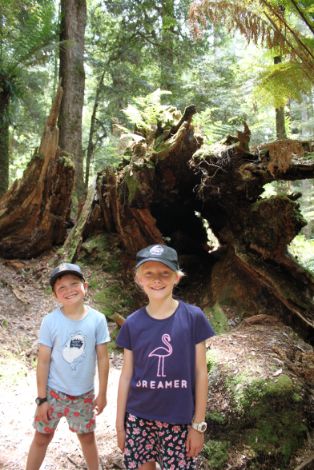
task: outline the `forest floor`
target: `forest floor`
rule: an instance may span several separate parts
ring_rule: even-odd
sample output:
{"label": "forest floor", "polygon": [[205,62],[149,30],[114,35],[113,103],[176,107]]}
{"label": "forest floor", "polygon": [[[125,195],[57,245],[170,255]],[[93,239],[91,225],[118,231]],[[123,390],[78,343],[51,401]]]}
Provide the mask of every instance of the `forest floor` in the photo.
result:
{"label": "forest floor", "polygon": [[[25,261],[16,260],[10,261],[0,259],[0,387],[1,391],[0,414],[0,469],[13,470],[24,470],[28,451],[33,435],[32,421],[35,410],[36,384],[35,371],[38,331],[42,317],[56,305],[47,282],[54,261],[52,253],[36,259]],[[247,360],[247,351],[253,351],[254,358],[265,362],[266,341],[276,342],[277,348],[287,348],[287,356],[292,350],[292,343],[287,341],[290,333],[278,326],[278,333],[273,325],[252,325],[228,335],[214,338],[216,344],[230,364],[235,363],[237,370],[244,370]],[[114,427],[118,380],[122,363],[121,352],[111,349],[110,354],[110,369],[108,389],[108,404],[104,411],[97,419],[96,434],[102,469],[123,469],[122,456],[116,445],[115,425]],[[76,436],[69,431],[66,421],[61,421],[50,446],[42,470],[55,470],[86,469],[80,448]],[[296,457],[294,468],[314,452],[312,441]],[[239,456],[234,456],[229,461],[228,469],[246,468],[244,462],[236,462]],[[206,462],[199,462],[199,468],[208,469]],[[109,330],[116,326],[109,323]],[[95,292],[91,289],[90,299]],[[235,336],[240,334],[241,341]],[[262,467],[270,470],[274,468]]]}

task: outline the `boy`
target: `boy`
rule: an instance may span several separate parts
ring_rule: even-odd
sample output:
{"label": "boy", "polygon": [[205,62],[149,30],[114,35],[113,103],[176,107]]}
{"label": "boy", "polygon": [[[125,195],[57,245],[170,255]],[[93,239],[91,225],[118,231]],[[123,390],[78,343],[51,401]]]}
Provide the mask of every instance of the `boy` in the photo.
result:
{"label": "boy", "polygon": [[[47,448],[52,439],[56,428],[62,415],[66,417],[71,431],[76,432],[89,470],[98,470],[99,466],[98,454],[94,432],[95,427],[94,408],[97,415],[101,413],[106,405],[106,395],[109,365],[109,358],[106,344],[110,339],[106,320],[104,315],[83,303],[87,287],[82,271],[78,265],[69,263],[63,263],[52,271],[50,278],[50,284],[54,295],[60,306],[44,317],[41,326],[39,336],[39,346],[37,368],[37,384],[38,396],[35,401],[37,405],[34,423],[35,433],[28,455],[26,470],[38,470],[43,462]],[[98,394],[94,400],[94,378],[97,358],[99,385]]]}

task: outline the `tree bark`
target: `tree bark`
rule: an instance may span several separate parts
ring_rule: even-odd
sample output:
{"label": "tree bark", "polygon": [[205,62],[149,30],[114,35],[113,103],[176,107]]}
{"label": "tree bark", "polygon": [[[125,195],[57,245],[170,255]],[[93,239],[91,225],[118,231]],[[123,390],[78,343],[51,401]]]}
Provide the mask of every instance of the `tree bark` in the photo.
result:
{"label": "tree bark", "polygon": [[0,196],[4,194],[8,190],[9,184],[9,125],[8,112],[10,96],[9,92],[6,91],[5,80],[2,81],[0,76],[0,172],[1,176],[0,181]]}
{"label": "tree bark", "polygon": [[173,50],[174,46],[173,43],[174,25],[175,21],[174,6],[174,0],[162,0],[161,9],[161,15],[162,27],[161,34],[160,57],[160,88],[163,90],[172,91],[174,87],[173,64],[173,57],[174,53]]}
{"label": "tree bark", "polygon": [[[259,152],[254,154],[249,151],[250,130],[246,124],[236,137],[229,136],[210,152],[202,143],[202,138],[194,133],[192,119],[196,107],[190,106],[185,111],[179,122],[166,129],[157,128],[153,143],[151,137],[135,143],[127,151],[132,153],[116,171],[106,170],[98,175],[97,194],[106,232],[117,232],[123,246],[132,257],[139,248],[152,243],[166,242],[178,250],[183,269],[187,272],[190,280],[203,273],[196,302],[206,305],[226,301],[245,311],[247,315],[275,310],[282,319],[293,324],[306,337],[313,328],[313,304],[314,286],[313,277],[288,254],[287,246],[305,224],[297,202],[298,195],[278,196],[261,200],[264,185],[272,181],[314,178],[314,165],[303,153],[312,144],[288,140],[276,141],[260,147]],[[208,226],[221,244],[218,250],[211,252],[207,232]]]}
{"label": "tree bark", "polygon": [[71,204],[71,194],[74,178],[74,169],[70,159],[60,151],[58,145],[59,131],[56,125],[63,91],[60,87],[47,120],[40,145],[25,171],[22,179],[15,182],[10,189],[0,200],[0,255],[6,258],[29,258],[34,257],[55,245],[63,243],[65,238]]}
{"label": "tree bark", "polygon": [[84,100],[85,74],[84,67],[84,37],[86,22],[86,0],[61,0],[61,27],[60,38],[61,42],[60,53],[60,77],[62,86],[64,90],[61,106],[59,119],[60,135],[60,148],[69,154],[72,155],[75,167],[75,192],[78,202],[82,201],[85,192],[83,170],[82,129],[82,115]]}

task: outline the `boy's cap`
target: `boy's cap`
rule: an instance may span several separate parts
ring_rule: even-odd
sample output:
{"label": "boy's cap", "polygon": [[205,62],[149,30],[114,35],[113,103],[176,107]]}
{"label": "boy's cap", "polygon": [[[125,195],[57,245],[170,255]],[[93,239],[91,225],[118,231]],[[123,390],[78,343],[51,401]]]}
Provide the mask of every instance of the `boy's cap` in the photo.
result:
{"label": "boy's cap", "polygon": [[62,263],[53,270],[50,276],[50,284],[52,288],[58,278],[66,274],[72,274],[77,276],[84,280],[84,277],[80,267],[78,265],[70,263]]}
{"label": "boy's cap", "polygon": [[172,270],[177,271],[179,270],[178,261],[178,256],[176,250],[168,246],[159,244],[157,245],[151,245],[139,251],[136,256],[136,268],[137,268],[144,263],[150,261],[156,261],[164,264]]}

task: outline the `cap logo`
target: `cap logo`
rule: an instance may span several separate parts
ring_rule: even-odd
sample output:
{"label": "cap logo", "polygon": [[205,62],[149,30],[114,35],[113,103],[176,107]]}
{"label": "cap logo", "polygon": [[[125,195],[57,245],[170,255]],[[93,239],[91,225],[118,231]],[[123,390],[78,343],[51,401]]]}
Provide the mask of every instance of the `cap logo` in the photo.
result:
{"label": "cap logo", "polygon": [[66,270],[67,268],[67,264],[66,263],[63,263],[59,266],[59,270]]}
{"label": "cap logo", "polygon": [[164,249],[162,246],[158,245],[154,246],[150,249],[150,254],[155,256],[159,256],[163,253]]}

